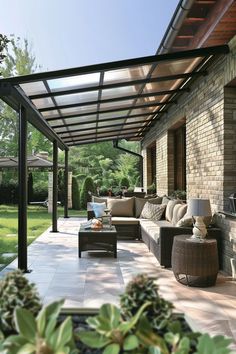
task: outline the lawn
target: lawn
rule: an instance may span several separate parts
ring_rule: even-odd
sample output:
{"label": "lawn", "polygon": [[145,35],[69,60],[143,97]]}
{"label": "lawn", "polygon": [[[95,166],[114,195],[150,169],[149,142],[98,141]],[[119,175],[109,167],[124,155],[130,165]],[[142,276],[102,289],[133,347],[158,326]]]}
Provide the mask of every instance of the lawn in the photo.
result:
{"label": "lawn", "polygon": [[[0,270],[8,264],[14,259],[17,252],[18,234],[18,211],[17,206],[4,205],[0,205]],[[46,208],[39,206],[28,206],[28,220],[27,225],[28,235],[28,239],[27,243],[29,244],[45,231],[52,223],[52,215],[48,213]],[[86,210],[81,211],[71,210],[69,212],[69,216],[86,216]],[[58,207],[58,217],[64,215],[63,207]],[[3,256],[4,253],[7,253],[8,255]]]}

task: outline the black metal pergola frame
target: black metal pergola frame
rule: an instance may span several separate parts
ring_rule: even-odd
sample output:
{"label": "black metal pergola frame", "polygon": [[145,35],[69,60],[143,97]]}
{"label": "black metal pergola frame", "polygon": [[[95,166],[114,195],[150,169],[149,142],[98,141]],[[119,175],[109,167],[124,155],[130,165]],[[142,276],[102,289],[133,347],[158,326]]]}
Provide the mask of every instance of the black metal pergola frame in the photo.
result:
{"label": "black metal pergola frame", "polygon": [[19,113],[19,219],[18,242],[18,267],[24,271],[28,271],[27,260],[27,123],[29,122],[48,138],[53,144],[53,198],[52,231],[57,233],[57,180],[58,148],[65,151],[65,183],[66,189],[64,216],[68,217],[67,195],[68,191],[68,151],[70,146],[87,144],[106,141],[117,141],[121,139],[140,141],[155,124],[168,110],[171,105],[177,104],[180,96],[190,90],[190,86],[193,80],[207,74],[210,65],[218,56],[230,53],[227,45],[197,49],[181,52],[170,53],[107,63],[75,68],[0,79],[0,98]]}

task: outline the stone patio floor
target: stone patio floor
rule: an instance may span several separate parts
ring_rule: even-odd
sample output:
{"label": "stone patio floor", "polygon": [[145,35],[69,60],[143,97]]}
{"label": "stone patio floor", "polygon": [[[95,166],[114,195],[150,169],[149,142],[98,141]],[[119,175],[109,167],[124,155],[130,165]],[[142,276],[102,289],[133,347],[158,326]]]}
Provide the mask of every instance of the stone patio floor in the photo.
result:
{"label": "stone patio floor", "polygon": [[[79,224],[86,219],[72,218],[67,219],[59,218],[58,223],[58,233],[52,233],[49,228],[28,247],[28,267],[33,271],[25,276],[36,284],[44,303],[50,302],[56,299],[65,298],[65,308],[84,308],[93,307],[97,308],[103,303],[109,302],[119,304],[119,297],[128,282],[135,274],[144,273],[156,277],[160,292],[163,297],[174,303],[177,311],[185,313],[186,317],[193,329],[214,335],[223,334],[233,338],[235,343],[234,348],[236,350],[236,281],[222,274],[218,275],[216,287],[202,288],[187,287],[178,283],[175,279],[171,270],[161,268],[157,260],[148,250],[144,243],[137,241],[119,241],[117,259],[104,252],[82,252],[82,258],[78,259],[78,236]],[[0,278],[7,272],[17,267],[17,259],[0,273]]]}

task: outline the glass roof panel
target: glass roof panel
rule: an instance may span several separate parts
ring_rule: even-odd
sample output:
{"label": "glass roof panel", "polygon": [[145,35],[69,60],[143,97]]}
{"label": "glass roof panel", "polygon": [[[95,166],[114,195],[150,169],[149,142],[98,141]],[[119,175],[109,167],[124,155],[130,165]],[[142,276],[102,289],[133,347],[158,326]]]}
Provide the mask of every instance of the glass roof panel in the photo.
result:
{"label": "glass roof panel", "polygon": [[77,132],[71,132],[69,133],[71,135],[68,135],[68,133],[63,133],[65,134],[60,135],[62,136],[60,137],[65,139],[70,137],[81,136],[81,135],[84,136],[92,134],[96,134],[96,129],[94,128],[93,130]]}
{"label": "glass roof panel", "polygon": [[[68,125],[73,124],[77,123],[75,124],[84,123],[90,123],[88,122],[93,121],[95,120],[97,116],[95,115],[90,115],[92,116],[75,117],[71,118],[67,118],[63,120],[64,123],[62,124],[66,124]],[[59,120],[54,120],[56,121],[49,121],[50,124],[56,125],[58,125],[54,123],[58,121]]]}
{"label": "glass roof panel", "polygon": [[89,106],[76,107],[66,108],[60,109],[61,114],[65,116],[71,114],[84,114],[92,112],[97,111],[97,105],[87,105]]}
{"label": "glass roof panel", "polygon": [[58,125],[62,125],[65,124],[63,120],[61,119],[55,119],[57,120],[49,121],[50,126],[53,127]]}
{"label": "glass roof panel", "polygon": [[49,97],[44,98],[36,99],[32,100],[32,102],[37,108],[38,109],[46,108],[51,107],[55,106],[54,105],[54,104],[51,98]]}
{"label": "glass roof panel", "polygon": [[70,126],[58,128],[55,128],[56,132],[59,133],[65,132],[67,130],[71,131],[79,129],[86,129],[93,128],[95,125],[93,123],[90,123],[86,124],[81,124],[74,126]]}
{"label": "glass roof panel", "polygon": [[77,103],[82,103],[92,101],[94,101],[98,99],[98,91],[92,91],[90,92],[86,92],[75,94],[64,95],[60,96],[56,96],[55,99],[56,103],[60,106],[61,105],[67,105]]}
{"label": "glass roof panel", "polygon": [[58,110],[54,109],[56,110],[53,110],[42,112],[41,113],[45,119],[51,118],[55,118],[57,117],[59,118],[61,116]]}
{"label": "glass roof panel", "polygon": [[202,61],[202,57],[198,57],[200,58],[192,58],[175,60],[171,60],[163,62],[158,63],[155,69],[152,74],[152,77],[157,77],[173,75],[185,73],[189,73]]}
{"label": "glass roof panel", "polygon": [[138,93],[141,87],[141,85],[133,85],[131,86],[127,86],[110,89],[104,89],[102,92],[102,99],[113,98],[117,97],[121,97],[126,96],[139,94]]}
{"label": "glass roof panel", "polygon": [[43,94],[47,93],[47,90],[43,82],[44,81],[35,81],[37,82],[32,82],[20,84],[20,86],[28,96],[36,94]]}
{"label": "glass roof panel", "polygon": [[111,109],[111,108],[115,110],[116,109],[122,108],[120,107],[123,106],[132,106],[132,105],[134,101],[135,100],[125,100],[123,101],[113,102],[109,102],[101,104],[100,106],[100,110]]}
{"label": "glass roof panel", "polygon": [[180,80],[172,80],[157,82],[151,82],[146,84],[144,89],[143,92],[144,93],[157,92],[165,90],[171,90],[175,88],[176,87],[175,85],[176,81],[183,81],[182,79]]}
{"label": "glass roof panel", "polygon": [[115,125],[119,124],[123,124],[125,121],[125,119],[120,119],[118,120],[113,121],[115,122],[110,121],[100,122],[98,120],[98,127],[102,127],[108,125],[117,124]]}
{"label": "glass roof panel", "polygon": [[99,114],[99,119],[106,119],[113,118],[118,117],[116,118],[126,116],[128,114],[129,110],[122,110],[124,111],[120,111],[113,113],[115,112],[111,112]]}
{"label": "glass roof panel", "polygon": [[75,89],[79,88],[95,86],[99,85],[100,75],[99,71],[96,73],[92,73],[83,75],[79,75],[61,78],[55,79],[47,80],[47,82],[52,92],[71,89]]}
{"label": "glass roof panel", "polygon": [[130,81],[142,79],[145,79],[148,74],[151,67],[151,65],[139,65],[141,66],[112,70],[105,72],[104,79],[104,84],[110,84],[120,82]]}
{"label": "glass roof panel", "polygon": [[171,95],[163,95],[161,96],[154,96],[144,97],[137,99],[137,103],[136,103],[137,105],[148,104],[156,103],[161,102],[163,101],[164,97],[166,98],[170,96]]}

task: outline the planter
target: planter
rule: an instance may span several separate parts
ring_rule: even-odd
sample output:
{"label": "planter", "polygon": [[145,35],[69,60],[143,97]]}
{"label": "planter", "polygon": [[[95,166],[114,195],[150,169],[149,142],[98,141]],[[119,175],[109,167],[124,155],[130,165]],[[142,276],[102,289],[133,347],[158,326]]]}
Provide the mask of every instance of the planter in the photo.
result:
{"label": "planter", "polygon": [[[95,316],[98,314],[99,309],[93,308],[75,308],[73,309],[66,309],[62,310],[59,319],[59,323],[63,322],[67,316],[71,316],[74,330],[90,330],[90,326],[85,322],[88,317]],[[181,331],[185,334],[189,335],[193,335],[191,349],[190,353],[194,353],[196,350],[196,335],[194,335],[190,326],[186,320],[184,314],[178,313],[174,313],[170,316],[173,323],[178,321],[181,325]],[[99,349],[94,349],[87,346],[80,341],[76,339],[76,347],[79,351],[80,354],[102,354],[104,349],[105,348]],[[164,330],[159,330],[157,334],[162,337],[167,332]]]}

